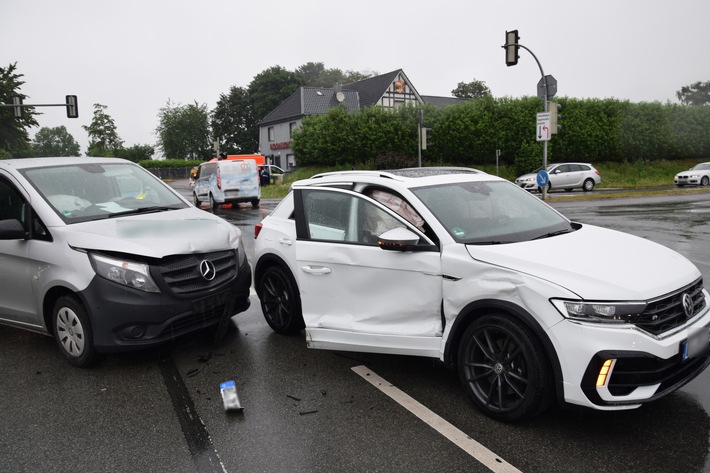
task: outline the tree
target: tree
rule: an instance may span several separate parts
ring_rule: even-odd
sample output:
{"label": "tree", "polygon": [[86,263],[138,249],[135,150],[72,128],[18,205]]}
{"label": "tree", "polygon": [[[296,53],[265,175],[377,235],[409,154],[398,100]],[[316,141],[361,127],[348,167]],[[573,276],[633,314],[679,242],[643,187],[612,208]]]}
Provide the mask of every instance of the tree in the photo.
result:
{"label": "tree", "polygon": [[691,85],[682,87],[679,91],[676,92],[676,96],[683,105],[697,106],[710,105],[710,81],[706,82],[699,82],[699,81]]}
{"label": "tree", "polygon": [[141,161],[147,160],[151,160],[155,152],[154,147],[146,144],[144,145],[135,145],[128,148],[123,148],[116,151],[116,157],[126,159],[137,163]]}
{"label": "tree", "polygon": [[491,96],[491,90],[486,86],[485,82],[474,79],[472,82],[467,83],[459,82],[456,88],[451,91],[452,95],[459,98],[471,99],[482,98],[487,96]]}
{"label": "tree", "polygon": [[159,124],[155,131],[158,136],[158,146],[163,152],[166,158],[173,159],[197,159],[208,160],[212,155],[212,144],[210,140],[209,115],[206,104],[175,105],[168,101],[165,107],[161,108],[158,116]]}
{"label": "tree", "polygon": [[67,130],[65,126],[60,126],[51,128],[43,127],[36,133],[32,145],[33,155],[39,157],[68,156],[80,156],[80,146],[74,138]]}
{"label": "tree", "polygon": [[[31,155],[31,149],[29,136],[27,128],[39,125],[34,117],[38,114],[32,107],[24,107],[22,118],[15,118],[12,107],[1,107],[0,112],[0,157],[26,157]],[[5,68],[0,68],[0,102],[8,104],[13,102],[13,97],[18,96],[24,100],[29,98],[19,91],[24,82],[20,79],[24,76],[16,72],[16,62]]]}
{"label": "tree", "polygon": [[297,74],[287,70],[280,66],[274,66],[259,73],[248,86],[248,92],[253,108],[253,115],[256,122],[260,121],[300,87],[301,83]]}
{"label": "tree", "polygon": [[255,152],[258,148],[258,127],[254,118],[252,102],[247,90],[241,87],[232,86],[228,95],[221,94],[216,106],[212,112],[211,123],[213,137],[220,142],[220,150],[230,154],[246,154]]}
{"label": "tree", "polygon": [[106,113],[107,106],[96,103],[94,106],[94,116],[89,126],[82,126],[87,132],[89,136],[89,146],[86,152],[87,156],[99,156],[108,157],[116,155],[116,150],[120,150],[123,146],[123,142],[117,133],[116,126],[112,117]]}
{"label": "tree", "polygon": [[347,84],[368,78],[370,75],[363,73],[352,71],[348,71],[344,73],[339,69],[326,69],[322,62],[315,63],[309,62],[294,70],[303,86],[316,87],[325,87],[329,88],[339,84]]}

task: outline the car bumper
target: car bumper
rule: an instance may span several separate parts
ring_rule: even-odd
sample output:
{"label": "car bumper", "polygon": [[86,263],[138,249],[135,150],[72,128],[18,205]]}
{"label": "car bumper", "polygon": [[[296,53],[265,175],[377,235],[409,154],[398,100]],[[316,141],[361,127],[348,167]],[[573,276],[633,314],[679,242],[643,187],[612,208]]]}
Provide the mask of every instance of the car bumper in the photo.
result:
{"label": "car bumper", "polygon": [[535,190],[539,187],[538,186],[536,182],[520,181],[516,181],[515,184],[524,189],[529,190]]}
{"label": "car bumper", "polygon": [[[708,348],[708,332],[710,325],[710,302],[706,294],[706,304],[702,311],[693,318],[692,322],[664,337],[655,337],[635,328],[614,328],[565,321],[553,327],[551,335],[559,353],[566,353],[560,360],[564,381],[564,397],[566,402],[604,410],[630,409],[672,393],[697,376],[710,365],[710,352]],[[704,335],[704,350],[685,359],[683,353],[684,344],[696,333]]]}
{"label": "car bumper", "polygon": [[92,282],[80,295],[85,303],[90,315],[95,346],[99,352],[110,352],[125,351],[156,346],[174,339],[205,328],[218,325],[224,316],[231,316],[246,310],[250,306],[249,294],[251,283],[251,268],[245,260],[235,278],[212,290],[188,297],[180,297],[164,293],[147,293],[119,285],[97,276]]}
{"label": "car bumper", "polygon": [[686,185],[701,185],[701,179],[699,178],[674,178],[674,181],[675,185],[681,186]]}

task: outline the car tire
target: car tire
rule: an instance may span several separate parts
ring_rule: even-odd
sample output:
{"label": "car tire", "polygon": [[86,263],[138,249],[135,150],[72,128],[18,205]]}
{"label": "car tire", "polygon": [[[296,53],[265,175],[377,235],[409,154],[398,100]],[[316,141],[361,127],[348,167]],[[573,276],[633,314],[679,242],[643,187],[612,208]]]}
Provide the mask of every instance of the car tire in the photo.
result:
{"label": "car tire", "polygon": [[72,294],[59,297],[53,308],[52,317],[54,332],[60,351],[71,364],[81,367],[88,367],[96,363],[100,357],[94,346],[92,329],[88,314],[82,303]]}
{"label": "car tire", "polygon": [[193,199],[194,205],[198,208],[200,208],[201,204],[201,203],[196,193],[193,193]]}
{"label": "car tire", "polygon": [[458,352],[458,369],[460,379],[467,393],[479,409],[491,418],[508,422],[519,421],[536,415],[544,410],[550,403],[552,385],[549,364],[544,354],[544,349],[533,333],[521,323],[505,315],[492,314],[479,317],[465,331]]}
{"label": "car tire", "polygon": [[565,190],[564,188],[565,192],[572,192],[573,190],[573,188],[565,188]]}
{"label": "car tire", "polygon": [[209,204],[210,208],[214,211],[219,207],[219,205],[215,200],[213,196],[214,195],[210,193],[209,196]]}
{"label": "car tire", "polygon": [[256,289],[264,316],[268,324],[276,333],[289,334],[302,330],[305,326],[302,314],[301,301],[296,282],[289,271],[278,265],[274,265],[267,268],[259,279]]}
{"label": "car tire", "polygon": [[588,192],[592,191],[594,189],[595,185],[595,184],[594,180],[590,179],[586,179],[583,184],[583,191]]}
{"label": "car tire", "polygon": [[260,200],[258,199],[252,199],[251,203],[253,208],[258,208],[259,206]]}
{"label": "car tire", "polygon": [[710,183],[710,178],[707,176],[703,176],[701,180],[701,186],[708,186]]}

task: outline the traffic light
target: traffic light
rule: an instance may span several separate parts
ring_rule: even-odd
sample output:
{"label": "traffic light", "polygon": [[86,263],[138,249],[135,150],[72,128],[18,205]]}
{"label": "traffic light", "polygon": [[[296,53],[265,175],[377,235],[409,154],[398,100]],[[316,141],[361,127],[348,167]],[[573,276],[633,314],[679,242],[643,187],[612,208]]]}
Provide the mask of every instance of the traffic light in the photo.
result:
{"label": "traffic light", "polygon": [[67,118],[78,118],[78,114],[77,95],[66,95],[66,102]]}
{"label": "traffic light", "polygon": [[519,57],[518,53],[520,48],[519,44],[519,39],[518,30],[514,30],[510,31],[506,31],[506,41],[504,46],[505,50],[506,58],[506,66],[512,66],[517,64]]}
{"label": "traffic light", "polygon": [[12,101],[13,99],[13,113],[15,118],[21,119],[23,116],[23,98],[19,96],[13,96]]}
{"label": "traffic light", "polygon": [[561,130],[561,126],[559,123],[559,121],[563,116],[559,113],[562,108],[562,105],[553,101],[549,101],[550,123],[550,134],[557,134]]}

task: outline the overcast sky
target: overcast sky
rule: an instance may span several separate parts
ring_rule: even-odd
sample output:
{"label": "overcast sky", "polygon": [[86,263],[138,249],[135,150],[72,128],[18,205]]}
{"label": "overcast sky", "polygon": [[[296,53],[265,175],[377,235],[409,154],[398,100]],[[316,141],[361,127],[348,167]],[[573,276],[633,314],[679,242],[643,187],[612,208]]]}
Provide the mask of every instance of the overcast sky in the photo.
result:
{"label": "overcast sky", "polygon": [[155,143],[159,109],[169,101],[177,104],[204,103],[211,110],[231,86],[246,87],[259,72],[276,65],[292,70],[308,62],[321,62],[328,68],[383,74],[402,68],[419,94],[449,96],[459,82],[484,81],[495,97],[534,96],[541,75],[533,56],[521,49],[519,65],[506,68],[503,48],[506,30],[519,29],[520,43],[531,49],[540,61],[545,73],[558,79],[558,96],[581,98],[614,98],[633,101],[678,102],[674,93],[683,86],[710,79],[710,0],[601,0],[580,2],[576,0],[462,0],[410,1],[228,0],[0,0],[0,68],[15,62],[25,82],[21,89],[30,104],[63,103],[67,94],[78,95],[79,119],[68,119],[64,108],[41,108],[40,127],[66,126],[85,152],[89,141],[82,126],[91,123],[94,103],[104,104],[126,146]]}

